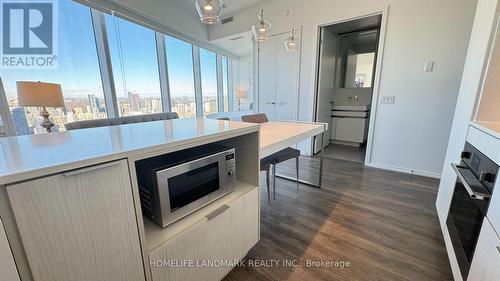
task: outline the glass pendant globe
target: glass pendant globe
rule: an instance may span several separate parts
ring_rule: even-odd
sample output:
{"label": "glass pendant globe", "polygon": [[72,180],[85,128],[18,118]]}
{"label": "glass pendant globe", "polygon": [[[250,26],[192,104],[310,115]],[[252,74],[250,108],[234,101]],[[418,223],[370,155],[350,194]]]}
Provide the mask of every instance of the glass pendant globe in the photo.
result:
{"label": "glass pendant globe", "polygon": [[195,6],[198,13],[200,17],[201,22],[205,24],[214,24],[218,22],[219,20],[223,5],[221,0],[195,0]]}
{"label": "glass pendant globe", "polygon": [[295,35],[295,29],[292,29],[290,33],[290,37],[287,38],[284,42],[285,47],[288,52],[292,53],[297,52],[300,46],[300,41]]}
{"label": "glass pendant globe", "polygon": [[269,39],[269,33],[272,27],[270,23],[264,20],[263,11],[263,9],[261,9],[258,17],[259,19],[258,23],[252,26],[252,30],[253,36],[256,41],[261,42],[265,41]]}

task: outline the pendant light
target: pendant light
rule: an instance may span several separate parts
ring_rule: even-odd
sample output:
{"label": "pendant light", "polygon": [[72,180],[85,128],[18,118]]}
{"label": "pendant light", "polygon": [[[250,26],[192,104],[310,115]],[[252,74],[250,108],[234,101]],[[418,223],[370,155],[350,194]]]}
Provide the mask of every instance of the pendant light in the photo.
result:
{"label": "pendant light", "polygon": [[287,38],[284,42],[285,47],[288,52],[290,53],[294,53],[298,51],[300,45],[300,41],[295,35],[296,29],[294,28],[292,28],[290,32],[290,37]]}
{"label": "pendant light", "polygon": [[221,0],[194,0],[196,8],[200,17],[201,22],[205,24],[214,24],[218,22],[222,9],[223,5]]}
{"label": "pendant light", "polygon": [[264,20],[263,11],[263,9],[261,9],[258,17],[260,21],[256,24],[252,26],[252,30],[253,36],[256,41],[261,42],[265,41],[269,39],[269,33],[271,29],[271,24],[268,22]]}

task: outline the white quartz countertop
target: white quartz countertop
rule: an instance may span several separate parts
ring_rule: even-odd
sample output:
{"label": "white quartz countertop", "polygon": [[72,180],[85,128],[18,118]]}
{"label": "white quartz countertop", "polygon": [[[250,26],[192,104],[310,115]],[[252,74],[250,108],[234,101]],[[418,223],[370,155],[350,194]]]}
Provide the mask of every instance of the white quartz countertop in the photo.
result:
{"label": "white quartz countertop", "polygon": [[179,119],[94,128],[48,134],[30,135],[14,137],[0,138],[0,185],[24,180],[114,160],[128,157],[134,154],[141,154],[150,151],[179,146],[185,144],[195,144],[202,140],[213,139],[226,135],[236,135],[259,131],[259,125],[230,121],[224,121],[198,118],[200,119]]}
{"label": "white quartz countertop", "polygon": [[[303,122],[277,121],[269,121],[271,122],[262,123],[260,130],[260,157],[263,158],[281,150],[285,148],[296,144],[307,139],[322,133],[328,129],[328,124],[317,122],[313,123]],[[328,142],[328,139],[324,140]]]}

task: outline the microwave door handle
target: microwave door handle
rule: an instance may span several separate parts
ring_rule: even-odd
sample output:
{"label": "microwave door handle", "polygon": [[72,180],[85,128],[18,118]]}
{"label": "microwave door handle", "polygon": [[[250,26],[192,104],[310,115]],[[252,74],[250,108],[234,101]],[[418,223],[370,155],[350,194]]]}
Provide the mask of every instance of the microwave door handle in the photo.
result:
{"label": "microwave door handle", "polygon": [[486,200],[490,198],[490,195],[476,192],[474,192],[463,176],[459,170],[459,166],[457,166],[457,164],[452,163],[451,165],[457,176],[460,182],[462,183],[470,197],[471,198],[477,200]]}

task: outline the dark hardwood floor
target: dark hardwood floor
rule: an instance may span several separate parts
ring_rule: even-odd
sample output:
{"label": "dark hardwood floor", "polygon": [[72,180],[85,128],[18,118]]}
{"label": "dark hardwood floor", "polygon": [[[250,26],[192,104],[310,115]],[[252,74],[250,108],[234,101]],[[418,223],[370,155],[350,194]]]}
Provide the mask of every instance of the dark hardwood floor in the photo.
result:
{"label": "dark hardwood floor", "polygon": [[[419,280],[452,280],[452,277],[434,205],[438,186],[438,180],[365,167],[360,163],[329,159],[325,159],[324,185],[322,189],[301,185],[297,193],[295,182],[278,179],[276,199],[268,205],[264,179],[261,179],[261,239],[247,256],[243,266],[236,267],[223,280]],[[313,178],[318,164],[317,158],[305,158],[301,159],[300,177]],[[279,170],[282,173],[294,175],[294,163],[284,163]],[[308,261],[331,261],[329,265],[308,266]],[[284,261],[294,262],[295,266],[289,264],[284,266]]]}

